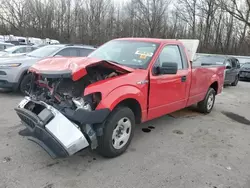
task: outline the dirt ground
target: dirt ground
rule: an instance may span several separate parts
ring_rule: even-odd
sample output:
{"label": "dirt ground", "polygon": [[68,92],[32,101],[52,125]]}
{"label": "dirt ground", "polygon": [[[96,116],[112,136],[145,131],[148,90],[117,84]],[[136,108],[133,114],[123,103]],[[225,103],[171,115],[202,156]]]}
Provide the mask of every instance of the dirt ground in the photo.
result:
{"label": "dirt ground", "polygon": [[195,112],[195,108],[189,108],[141,125],[137,126],[134,139],[125,154],[115,159],[105,159],[92,152],[85,151],[76,156],[65,159],[52,160],[47,153],[37,145],[19,135],[18,132],[24,128],[20,123],[18,118],[13,109],[20,101],[22,97],[17,94],[9,93],[0,93],[0,188],[98,188],[158,188],[162,187],[171,188],[250,188],[250,103],[250,82],[240,82],[237,87],[225,87],[223,93],[217,97],[215,107],[211,114],[205,115]]}

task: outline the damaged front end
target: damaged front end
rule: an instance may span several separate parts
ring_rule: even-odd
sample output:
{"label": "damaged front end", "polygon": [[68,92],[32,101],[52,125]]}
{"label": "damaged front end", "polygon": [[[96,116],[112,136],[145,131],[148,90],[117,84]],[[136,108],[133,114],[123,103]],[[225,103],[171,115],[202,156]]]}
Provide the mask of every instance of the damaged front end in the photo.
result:
{"label": "damaged front end", "polygon": [[59,71],[46,70],[46,71],[31,70],[32,78],[30,90],[27,94],[28,96],[24,98],[15,110],[23,123],[26,127],[27,136],[29,136],[29,139],[37,143],[50,154],[53,158],[70,156],[89,146],[92,149],[96,149],[98,145],[97,137],[102,135],[102,126],[110,112],[109,108],[97,109],[96,108],[102,99],[101,92],[97,92],[84,96],[84,90],[90,85],[101,80],[110,79],[121,75],[127,73],[126,71],[117,70],[108,66],[104,66],[108,64],[106,62],[87,67],[85,68],[86,74],[76,80],[74,80],[72,71],[69,70]]}

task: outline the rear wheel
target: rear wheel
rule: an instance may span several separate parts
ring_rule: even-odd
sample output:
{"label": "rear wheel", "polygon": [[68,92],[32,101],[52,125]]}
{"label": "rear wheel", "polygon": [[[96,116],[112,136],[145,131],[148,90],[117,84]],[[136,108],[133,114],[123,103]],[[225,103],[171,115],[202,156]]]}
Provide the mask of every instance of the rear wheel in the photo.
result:
{"label": "rear wheel", "polygon": [[234,86],[237,86],[239,80],[239,76],[237,75],[235,78],[234,82],[230,85]]}
{"label": "rear wheel", "polygon": [[100,154],[105,157],[112,158],[120,155],[125,152],[131,141],[134,133],[135,119],[134,115],[131,109],[127,107],[121,107],[114,109],[114,110],[109,117],[106,122],[104,126],[104,130],[103,134],[98,140],[99,144],[98,149],[97,149]]}
{"label": "rear wheel", "polygon": [[21,81],[19,89],[23,95],[27,95],[26,91],[27,92],[28,92],[31,86],[31,82],[32,76],[31,74],[27,74],[25,75],[24,75]]}
{"label": "rear wheel", "polygon": [[198,103],[198,108],[200,111],[201,112],[207,114],[211,112],[213,108],[215,100],[215,95],[216,93],[214,89],[213,88],[209,88],[209,89],[204,100]]}

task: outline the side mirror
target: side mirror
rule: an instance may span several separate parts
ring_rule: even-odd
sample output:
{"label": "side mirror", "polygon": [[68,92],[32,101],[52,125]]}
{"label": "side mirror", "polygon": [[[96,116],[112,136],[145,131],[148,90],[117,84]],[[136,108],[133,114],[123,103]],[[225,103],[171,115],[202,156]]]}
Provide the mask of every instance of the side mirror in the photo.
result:
{"label": "side mirror", "polygon": [[157,67],[155,73],[159,75],[160,74],[176,74],[178,70],[178,65],[177,63],[169,62],[164,62],[161,67]]}
{"label": "side mirror", "polygon": [[232,67],[230,65],[226,65],[226,69],[231,69]]}

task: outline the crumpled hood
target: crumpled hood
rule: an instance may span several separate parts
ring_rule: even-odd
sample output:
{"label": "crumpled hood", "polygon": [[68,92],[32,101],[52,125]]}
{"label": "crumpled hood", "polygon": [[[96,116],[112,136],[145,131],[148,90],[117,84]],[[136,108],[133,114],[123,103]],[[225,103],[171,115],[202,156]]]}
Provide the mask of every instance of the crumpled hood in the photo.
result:
{"label": "crumpled hood", "polygon": [[47,58],[37,62],[37,63],[30,67],[29,71],[34,72],[38,74],[44,74],[48,75],[49,74],[59,74],[57,75],[64,74],[71,74],[72,79],[75,81],[86,75],[87,73],[86,69],[87,67],[95,65],[99,63],[105,63],[105,66],[116,69],[116,70],[121,71],[132,72],[135,70],[133,69],[125,66],[119,65],[108,61],[87,57],[55,57],[53,58]]}

